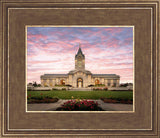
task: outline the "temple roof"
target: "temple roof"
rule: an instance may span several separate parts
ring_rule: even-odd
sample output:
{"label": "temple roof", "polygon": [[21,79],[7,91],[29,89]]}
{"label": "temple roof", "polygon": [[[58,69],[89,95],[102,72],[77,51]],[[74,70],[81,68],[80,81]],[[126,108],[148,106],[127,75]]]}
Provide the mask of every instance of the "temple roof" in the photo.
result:
{"label": "temple roof", "polygon": [[115,77],[120,78],[120,76],[115,74],[92,74],[92,77]]}
{"label": "temple roof", "polygon": [[68,77],[68,75],[72,75],[76,73],[77,72],[82,72],[89,75],[89,74],[93,76],[91,77],[98,77],[109,78],[107,77],[112,78],[120,78],[120,76],[115,74],[92,74],[90,71],[86,70],[73,70],[71,71],[67,74],[47,74],[41,75],[41,79],[44,78],[51,78],[60,77],[61,78]]}
{"label": "temple roof", "polygon": [[68,74],[45,74],[43,75],[48,76],[52,75],[52,76],[56,75],[63,76]]}
{"label": "temple roof", "polygon": [[110,76],[115,76],[117,74],[92,74],[95,76],[107,76],[105,75]]}
{"label": "temple roof", "polygon": [[46,78],[46,77],[48,78],[52,77],[50,78],[55,77],[68,77],[68,74],[45,74],[40,76],[42,77],[40,78]]}
{"label": "temple roof", "polygon": [[75,74],[77,72],[82,72],[88,74],[92,74],[90,71],[86,70],[75,70],[77,69],[69,71],[68,75],[69,74]]}

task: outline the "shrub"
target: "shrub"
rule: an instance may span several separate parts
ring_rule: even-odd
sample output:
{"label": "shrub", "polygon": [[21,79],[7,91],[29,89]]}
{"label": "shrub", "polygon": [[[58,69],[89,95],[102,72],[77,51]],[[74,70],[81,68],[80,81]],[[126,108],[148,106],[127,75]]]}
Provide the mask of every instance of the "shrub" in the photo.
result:
{"label": "shrub", "polygon": [[35,82],[33,82],[33,86],[36,87],[37,87],[37,83]]}
{"label": "shrub", "polygon": [[134,101],[127,98],[114,98],[111,96],[106,97],[108,98],[103,97],[99,98],[105,103],[119,103],[128,104],[132,104],[133,102]]}
{"label": "shrub", "polygon": [[108,89],[108,87],[102,88],[104,87],[100,88],[94,88],[92,89],[96,91],[103,90],[107,91]]}
{"label": "shrub", "polygon": [[67,84],[64,86],[72,87],[72,85]]}
{"label": "shrub", "polygon": [[108,88],[106,87],[102,90],[106,90],[107,92]]}
{"label": "shrub", "polygon": [[66,90],[66,88],[62,88],[62,90]]}
{"label": "shrub", "polygon": [[98,87],[105,86],[105,84],[96,84],[95,87]]}
{"label": "shrub", "polygon": [[100,90],[97,88],[93,88],[94,91]]}
{"label": "shrub", "polygon": [[54,103],[58,101],[60,99],[56,98],[51,98],[53,99],[47,98],[43,98],[45,99],[31,99],[26,102],[29,103],[33,103],[31,104],[36,103]]}
{"label": "shrub", "polygon": [[88,86],[88,87],[92,87],[95,86],[91,84],[89,85]]}
{"label": "shrub", "polygon": [[51,89],[53,90],[57,90],[59,89],[53,88]]}
{"label": "shrub", "polygon": [[66,85],[61,85],[55,84],[55,87],[66,87]]}
{"label": "shrub", "polygon": [[41,84],[36,85],[39,87],[41,87]]}
{"label": "shrub", "polygon": [[50,96],[46,95],[48,96],[44,96],[44,98],[51,99],[54,97]]}
{"label": "shrub", "polygon": [[58,101],[59,99],[56,97],[55,97],[48,95],[44,95],[43,93],[39,93],[41,94],[36,96],[31,96],[31,95],[30,93],[27,97],[27,103],[54,103]]}
{"label": "shrub", "polygon": [[32,96],[31,99],[42,100],[45,98],[41,95],[39,96]]}

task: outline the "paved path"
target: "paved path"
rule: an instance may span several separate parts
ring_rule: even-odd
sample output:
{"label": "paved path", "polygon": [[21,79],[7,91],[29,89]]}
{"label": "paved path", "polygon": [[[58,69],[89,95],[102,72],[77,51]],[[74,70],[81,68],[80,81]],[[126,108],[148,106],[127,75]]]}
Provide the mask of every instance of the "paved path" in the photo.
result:
{"label": "paved path", "polygon": [[[54,111],[59,107],[65,102],[69,100],[59,100],[58,102],[54,103],[47,103],[31,104],[27,104],[27,111]],[[101,100],[94,100],[92,101],[97,101],[100,107],[106,111],[133,111],[133,105],[131,104],[119,104],[105,103]]]}

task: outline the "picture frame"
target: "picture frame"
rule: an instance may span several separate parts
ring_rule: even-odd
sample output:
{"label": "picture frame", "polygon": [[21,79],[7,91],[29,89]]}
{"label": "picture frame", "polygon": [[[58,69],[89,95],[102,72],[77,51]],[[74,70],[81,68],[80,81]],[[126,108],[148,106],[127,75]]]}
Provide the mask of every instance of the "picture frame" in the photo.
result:
{"label": "picture frame", "polygon": [[[24,0],[15,0],[11,1],[7,0],[1,0],[0,6],[2,12],[0,26],[2,28],[1,35],[1,64],[2,62],[1,75],[1,122],[2,138],[7,136],[14,137],[22,136],[29,137],[54,137],[58,136],[63,137],[90,137],[128,137],[148,137],[158,138],[160,135],[159,120],[158,116],[160,112],[158,97],[159,91],[158,82],[159,53],[159,0],[151,1],[107,1],[79,0],[73,1],[61,0],[57,2],[56,0],[39,0],[28,1]],[[25,111],[26,95],[26,50],[25,41],[26,37],[25,30],[26,25],[75,25],[132,25],[135,27],[134,42],[134,84],[135,112],[129,113],[70,113],[62,113],[58,112],[52,113],[28,113]]]}

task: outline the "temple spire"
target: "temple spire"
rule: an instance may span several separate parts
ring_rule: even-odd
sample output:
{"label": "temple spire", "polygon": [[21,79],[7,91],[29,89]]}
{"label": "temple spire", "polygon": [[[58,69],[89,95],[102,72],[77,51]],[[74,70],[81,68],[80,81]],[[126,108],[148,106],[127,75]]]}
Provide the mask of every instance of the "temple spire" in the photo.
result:
{"label": "temple spire", "polygon": [[81,46],[79,42],[79,47],[78,51],[76,55],[77,58],[78,55],[82,55],[84,58],[84,55],[81,49]]}

